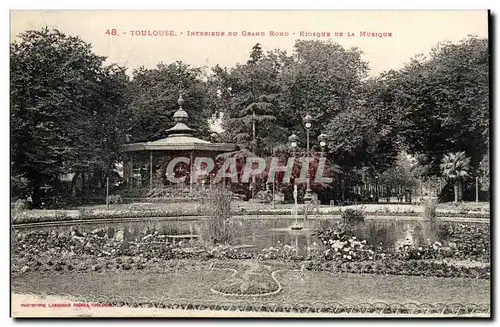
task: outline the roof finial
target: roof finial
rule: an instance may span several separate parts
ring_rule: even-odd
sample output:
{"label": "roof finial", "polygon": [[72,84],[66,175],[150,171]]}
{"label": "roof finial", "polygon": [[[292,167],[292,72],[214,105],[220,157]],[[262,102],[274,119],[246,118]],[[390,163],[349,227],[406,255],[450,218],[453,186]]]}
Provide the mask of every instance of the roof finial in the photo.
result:
{"label": "roof finial", "polygon": [[178,102],[179,107],[182,109],[182,105],[184,104],[184,100],[182,96],[182,91],[179,92],[179,97],[177,102]]}
{"label": "roof finial", "polygon": [[187,126],[186,124],[189,119],[189,115],[188,114],[182,107],[183,103],[184,105],[184,100],[182,96],[182,91],[179,92],[179,97],[177,102],[179,106],[178,110],[174,113],[173,118],[173,119],[176,123],[177,124],[173,127],[167,130],[167,132],[171,134],[171,136],[175,135],[184,134],[189,134],[194,131],[194,130]]}

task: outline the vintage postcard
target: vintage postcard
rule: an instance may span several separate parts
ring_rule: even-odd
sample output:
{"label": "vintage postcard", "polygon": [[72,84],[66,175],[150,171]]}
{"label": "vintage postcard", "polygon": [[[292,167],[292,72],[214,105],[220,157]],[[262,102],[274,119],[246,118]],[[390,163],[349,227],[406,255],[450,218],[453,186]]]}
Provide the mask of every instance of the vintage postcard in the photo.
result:
{"label": "vintage postcard", "polygon": [[321,317],[340,318],[491,317],[490,178],[490,60],[488,11],[408,11],[68,10],[10,11],[11,317]]}

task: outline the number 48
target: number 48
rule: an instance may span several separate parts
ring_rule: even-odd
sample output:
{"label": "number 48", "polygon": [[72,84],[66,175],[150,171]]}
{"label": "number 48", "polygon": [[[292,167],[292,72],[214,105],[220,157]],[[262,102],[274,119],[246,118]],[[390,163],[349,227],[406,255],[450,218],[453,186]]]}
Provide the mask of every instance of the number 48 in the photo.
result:
{"label": "number 48", "polygon": [[117,35],[117,30],[115,29],[107,29],[105,33],[107,35]]}

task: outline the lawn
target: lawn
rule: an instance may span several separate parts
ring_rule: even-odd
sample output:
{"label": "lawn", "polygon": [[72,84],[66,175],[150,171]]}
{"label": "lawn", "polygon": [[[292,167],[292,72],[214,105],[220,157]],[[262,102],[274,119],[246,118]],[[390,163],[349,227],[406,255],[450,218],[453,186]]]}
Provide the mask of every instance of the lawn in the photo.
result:
{"label": "lawn", "polygon": [[[261,298],[265,301],[296,302],[334,301],[347,304],[383,302],[390,303],[470,303],[481,304],[490,302],[490,281],[474,279],[356,274],[333,274],[325,272],[313,272],[281,271],[276,274],[284,289],[279,294]],[[209,290],[212,286],[230,276],[232,272],[223,270],[185,270],[160,272],[136,271],[104,272],[67,272],[54,274],[30,273],[14,277],[12,283],[12,292],[18,294],[28,293],[41,294],[46,293],[115,296],[131,296],[135,297],[185,299],[195,301],[231,301],[236,298],[214,294]]]}
{"label": "lawn", "polygon": [[389,275],[354,274],[333,274],[326,272],[305,272],[302,277],[296,272],[280,272],[279,277],[283,285],[283,291],[281,297],[291,302],[308,300],[312,302],[317,301],[334,301],[344,303],[372,303],[376,302],[397,303],[415,302],[420,303],[490,303],[490,281],[475,279]]}
{"label": "lawn", "polygon": [[162,273],[135,271],[105,272],[100,273],[94,272],[78,272],[53,275],[39,274],[27,274],[17,278],[13,278],[12,285],[12,291],[19,294],[28,293],[41,294],[46,293],[80,295],[107,296],[131,296],[135,298],[141,297],[156,298],[175,298],[215,300],[223,298],[211,292],[210,288],[216,283],[229,277],[232,272],[219,270],[209,271],[190,271],[174,271]]}

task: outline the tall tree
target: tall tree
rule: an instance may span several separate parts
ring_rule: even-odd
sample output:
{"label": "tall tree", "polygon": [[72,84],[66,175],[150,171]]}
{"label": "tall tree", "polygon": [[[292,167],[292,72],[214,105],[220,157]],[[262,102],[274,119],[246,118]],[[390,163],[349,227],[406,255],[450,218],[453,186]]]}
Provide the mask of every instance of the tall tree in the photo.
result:
{"label": "tall tree", "polygon": [[439,175],[439,165],[444,155],[449,152],[465,151],[466,155],[471,158],[471,164],[475,170],[488,150],[489,122],[489,64],[488,41],[480,38],[470,37],[457,44],[445,42],[434,48],[428,57],[418,56],[398,72],[390,72],[384,77],[392,90],[392,110],[399,119],[399,133],[409,153],[425,155],[430,168],[429,174]]}
{"label": "tall tree", "polygon": [[285,126],[290,129],[301,130],[301,121],[306,112],[310,113],[315,120],[312,128],[313,134],[318,135],[337,114],[350,108],[359,100],[362,84],[362,79],[366,77],[368,69],[367,63],[361,60],[361,51],[355,48],[347,50],[338,44],[333,42],[298,40],[295,45],[295,50],[292,58],[294,63],[285,67],[282,78],[283,89],[282,98],[286,104],[281,106],[282,111],[278,116],[287,121]]}
{"label": "tall tree", "polygon": [[454,183],[454,194],[455,196],[454,201],[455,203],[462,200],[463,187],[463,183],[466,178],[470,177],[470,159],[466,156],[465,152],[459,152],[455,153],[450,153],[443,156],[442,162],[440,166],[443,176],[450,180]]}
{"label": "tall tree", "polygon": [[286,140],[286,130],[279,124],[275,123],[277,117],[281,87],[278,79],[286,60],[286,53],[279,51],[264,53],[258,43],[253,48],[249,59],[245,65],[238,65],[228,72],[225,79],[226,85],[222,89],[230,89],[224,111],[223,127],[228,135],[243,148],[247,148],[260,155],[269,154],[272,150],[272,144],[280,144]]}
{"label": "tall tree", "polygon": [[172,116],[178,108],[177,100],[182,91],[185,102],[183,108],[188,112],[190,119],[188,125],[196,130],[196,135],[207,138],[210,134],[208,121],[215,109],[216,103],[216,93],[206,84],[204,72],[201,68],[191,67],[181,62],[175,62],[169,64],[159,63],[155,69],[141,68],[134,70],[130,90],[130,105],[128,109],[128,132],[131,136],[131,141],[138,141],[155,140],[166,136],[165,130],[173,126],[174,122]]}
{"label": "tall tree", "polygon": [[329,148],[334,151],[337,162],[347,166],[370,168],[373,172],[378,171],[382,172],[393,164],[398,154],[398,147],[396,141],[396,137],[392,130],[392,126],[377,118],[377,109],[364,106],[360,106],[345,110],[339,113],[330,121],[326,127],[328,138]]}
{"label": "tall tree", "polygon": [[[18,40],[10,43],[11,153],[13,174],[21,175],[28,179],[32,192],[33,203],[37,205],[41,196],[40,189],[45,183],[56,184],[60,175],[80,169],[91,170],[97,167],[107,169],[112,161],[111,157],[115,156],[112,143],[119,137],[121,123],[117,120],[125,98],[123,94],[127,82],[122,67],[104,67],[105,58],[92,53],[91,45],[76,37],[69,36],[57,30],[42,29],[19,34]],[[103,162],[108,163],[103,168]]]}

